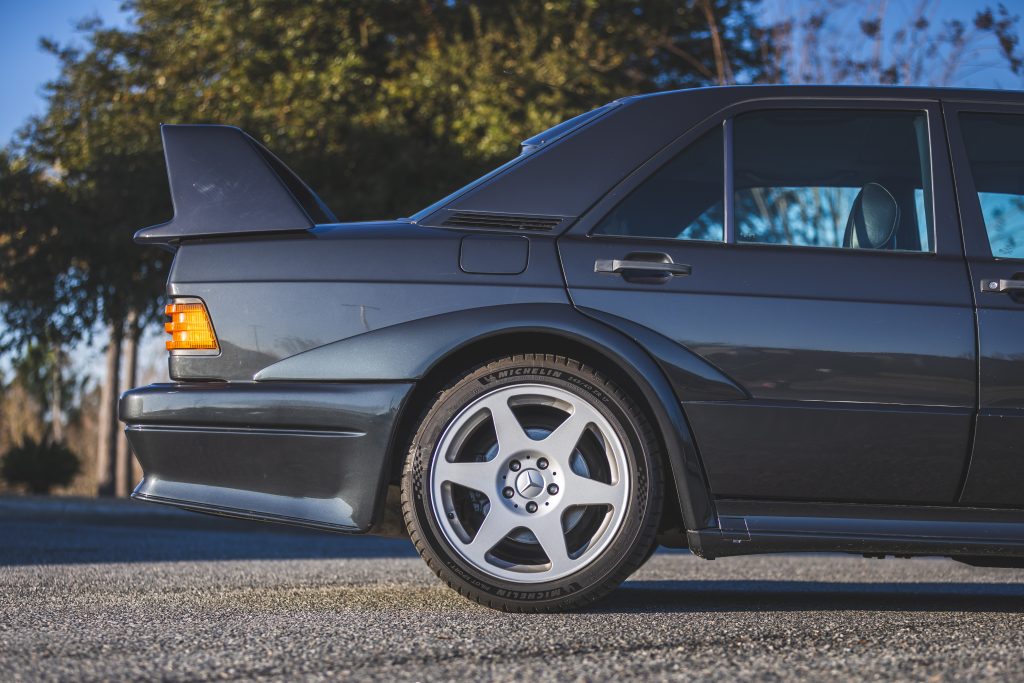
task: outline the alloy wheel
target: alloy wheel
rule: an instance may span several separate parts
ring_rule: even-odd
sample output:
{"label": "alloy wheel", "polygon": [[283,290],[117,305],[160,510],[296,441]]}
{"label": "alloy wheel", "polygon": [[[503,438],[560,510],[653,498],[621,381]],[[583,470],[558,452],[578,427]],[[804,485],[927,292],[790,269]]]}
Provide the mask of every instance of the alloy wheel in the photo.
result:
{"label": "alloy wheel", "polygon": [[622,525],[630,489],[630,474],[623,443],[608,420],[590,402],[567,390],[548,385],[518,384],[487,392],[462,409],[447,426],[432,457],[429,472],[432,511],[441,534],[463,560],[490,576],[521,583],[538,583],[558,579],[577,572],[599,557]]}

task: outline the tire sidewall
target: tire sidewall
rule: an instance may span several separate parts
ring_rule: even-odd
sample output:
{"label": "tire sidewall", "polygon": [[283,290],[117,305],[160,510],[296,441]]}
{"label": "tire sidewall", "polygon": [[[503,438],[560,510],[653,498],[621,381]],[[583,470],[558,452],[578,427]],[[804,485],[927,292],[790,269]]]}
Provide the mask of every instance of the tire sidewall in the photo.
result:
{"label": "tire sidewall", "polygon": [[[610,383],[585,367],[576,367],[547,358],[522,357],[489,364],[469,374],[446,391],[428,412],[414,438],[410,453],[411,461],[406,473],[416,525],[433,559],[458,583],[468,590],[501,600],[528,603],[563,600],[601,585],[629,561],[650,514],[652,480],[649,456],[631,408]],[[432,512],[430,470],[436,447],[452,420],[469,404],[488,393],[504,387],[527,384],[542,384],[564,389],[586,400],[607,418],[624,447],[631,485],[626,511],[621,525],[601,555],[579,571],[567,577],[539,583],[515,583],[485,574],[464,560],[445,538]]]}

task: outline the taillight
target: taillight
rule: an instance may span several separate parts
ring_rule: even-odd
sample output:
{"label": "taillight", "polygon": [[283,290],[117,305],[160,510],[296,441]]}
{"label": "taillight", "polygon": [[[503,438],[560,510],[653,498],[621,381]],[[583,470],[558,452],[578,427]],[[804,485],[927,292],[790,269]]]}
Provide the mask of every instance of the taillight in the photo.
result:
{"label": "taillight", "polygon": [[197,299],[184,299],[165,306],[165,312],[170,318],[170,322],[165,323],[165,331],[171,335],[171,339],[166,342],[166,348],[170,351],[186,350],[217,351],[219,347],[210,317],[204,303]]}

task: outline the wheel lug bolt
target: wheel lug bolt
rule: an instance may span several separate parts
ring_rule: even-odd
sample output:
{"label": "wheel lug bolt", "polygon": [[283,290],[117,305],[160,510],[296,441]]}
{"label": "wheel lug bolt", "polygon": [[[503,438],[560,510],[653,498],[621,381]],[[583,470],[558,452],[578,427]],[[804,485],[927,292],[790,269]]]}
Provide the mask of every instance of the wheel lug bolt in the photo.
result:
{"label": "wheel lug bolt", "polygon": [[549,463],[548,463],[547,459],[543,458],[539,458],[537,462],[537,467],[542,470],[547,469]]}
{"label": "wheel lug bolt", "polygon": [[558,493],[559,489],[557,485],[553,483],[548,485],[547,490],[547,491],[550,495],[554,495]]}
{"label": "wheel lug bolt", "polygon": [[514,472],[521,470],[521,464],[518,460],[514,460],[509,463],[509,469]]}
{"label": "wheel lug bolt", "polygon": [[511,487],[504,487],[502,491],[502,495],[507,499],[513,498],[514,493],[514,489]]}
{"label": "wheel lug bolt", "polygon": [[536,502],[531,501],[526,504],[526,509],[529,513],[533,513],[537,511],[538,507]]}

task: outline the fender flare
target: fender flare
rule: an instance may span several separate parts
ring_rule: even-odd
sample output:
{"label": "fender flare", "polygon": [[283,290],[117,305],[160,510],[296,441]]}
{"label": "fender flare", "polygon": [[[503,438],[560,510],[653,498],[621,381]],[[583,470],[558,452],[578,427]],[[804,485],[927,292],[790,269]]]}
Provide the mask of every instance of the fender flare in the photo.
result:
{"label": "fender flare", "polygon": [[[667,340],[657,346],[663,357],[671,351],[670,358],[657,360],[638,343],[637,329],[630,329],[630,336],[565,304],[513,304],[463,310],[409,321],[326,344],[274,363],[255,374],[255,381],[416,381],[426,376],[434,366],[470,345],[492,337],[520,333],[548,333],[579,343],[610,359],[634,381],[650,408],[664,442],[686,530],[713,528],[717,522],[707,480],[688,424],[673,386],[691,389],[707,400],[722,400],[724,395],[746,394],[715,368],[682,347]],[[663,368],[667,365],[672,367],[673,383]],[[702,396],[701,387],[714,395]]]}

